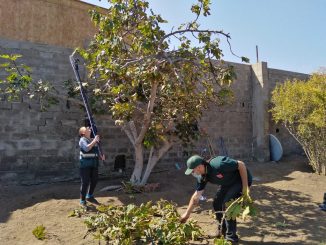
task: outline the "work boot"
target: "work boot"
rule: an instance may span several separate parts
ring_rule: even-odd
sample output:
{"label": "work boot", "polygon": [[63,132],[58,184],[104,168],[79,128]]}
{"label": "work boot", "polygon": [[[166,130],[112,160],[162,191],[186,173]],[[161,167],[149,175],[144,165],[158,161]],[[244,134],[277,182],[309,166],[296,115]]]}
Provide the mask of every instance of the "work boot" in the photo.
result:
{"label": "work boot", "polygon": [[91,203],[96,205],[100,205],[100,203],[92,196],[88,198],[86,198],[87,201]]}
{"label": "work boot", "polygon": [[239,240],[239,238],[237,237],[229,238],[231,237],[227,237],[224,239],[230,242],[231,242],[232,245],[234,245],[238,244]]}
{"label": "work boot", "polygon": [[88,209],[87,205],[85,200],[80,200],[80,207],[85,211],[89,210]]}
{"label": "work boot", "polygon": [[226,232],[225,239],[231,242],[233,243],[231,244],[236,244],[239,240],[238,236],[236,232],[237,228],[237,225],[236,220],[226,220]]}

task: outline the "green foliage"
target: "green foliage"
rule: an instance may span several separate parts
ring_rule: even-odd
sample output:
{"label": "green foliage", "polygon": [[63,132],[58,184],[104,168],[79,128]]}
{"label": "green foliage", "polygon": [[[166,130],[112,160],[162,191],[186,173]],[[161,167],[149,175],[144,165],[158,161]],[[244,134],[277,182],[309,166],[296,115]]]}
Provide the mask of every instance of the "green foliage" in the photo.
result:
{"label": "green foliage", "polygon": [[42,110],[47,108],[58,103],[59,101],[57,97],[50,93],[58,93],[51,83],[42,80],[34,81],[31,76],[32,69],[24,64],[18,64],[18,59],[22,57],[21,55],[17,55],[15,54],[11,55],[3,54],[0,58],[5,60],[5,63],[0,64],[0,68],[4,69],[6,74],[6,78],[0,81],[0,93],[6,95],[6,99],[10,101],[14,100],[18,100],[22,97],[27,95],[29,99],[39,102]]}
{"label": "green foliage", "polygon": [[30,74],[30,69],[27,67],[23,65],[19,65],[17,64],[17,60],[22,56],[14,54],[12,55],[2,54],[4,55],[0,55],[0,58],[5,60],[5,63],[0,64],[0,67],[4,69],[7,74],[6,79],[4,80],[0,80],[0,84],[2,85],[0,88],[0,93],[3,93],[8,95],[8,99],[11,100],[18,99],[21,92],[28,88],[32,80]]}
{"label": "green foliage", "polygon": [[68,217],[80,217],[86,213],[86,209],[85,209],[81,207],[77,209],[75,209],[69,212]]}
{"label": "green foliage", "polygon": [[253,201],[249,195],[243,195],[235,200],[231,200],[225,204],[227,208],[225,212],[225,218],[228,220],[234,220],[238,217],[242,217],[243,221],[244,220],[249,216],[256,216],[257,214],[257,209],[254,205]]}
{"label": "green foliage", "polygon": [[326,174],[326,155],[325,151],[326,145],[326,74],[321,73],[312,75],[308,81],[292,80],[294,81],[287,81],[283,84],[276,86],[272,94],[272,101],[274,105],[271,111],[274,119],[277,122],[282,122],[289,131],[298,141],[302,146],[305,151],[314,170],[318,173]]}
{"label": "green foliage", "polygon": [[232,244],[231,242],[226,240],[223,238],[216,238],[213,240],[213,244],[216,245],[232,245]]}
{"label": "green foliage", "polygon": [[99,206],[98,209],[99,213],[90,217],[85,220],[85,223],[90,231],[93,233],[95,238],[105,240],[111,244],[147,244],[151,243],[156,244],[169,244],[173,245],[182,244],[186,244],[190,240],[197,240],[202,234],[202,233],[199,227],[194,221],[190,221],[184,224],[179,222],[180,217],[174,204],[164,200],[160,200],[154,205],[150,202],[138,206],[131,204],[127,206]]}
{"label": "green foliage", "polygon": [[32,231],[32,232],[35,237],[39,240],[43,240],[47,238],[46,237],[45,227],[42,225],[38,226]]}
{"label": "green foliage", "polygon": [[[221,61],[222,53],[219,47],[219,41],[218,34],[230,38],[221,31],[200,30],[197,20],[200,15],[207,16],[209,12],[210,0],[199,0],[190,10],[196,14],[196,20],[182,25],[175,32],[167,33],[160,28],[159,23],[167,22],[159,15],[155,14],[152,10],[148,11],[149,5],[146,1],[112,0],[109,9],[104,13],[94,10],[90,11],[91,17],[99,31],[94,38],[87,50],[77,49],[78,53],[86,60],[91,77],[97,81],[92,88],[96,93],[95,100],[110,112],[117,125],[127,128],[128,122],[134,121],[137,128],[147,128],[146,133],[140,140],[146,148],[158,147],[164,142],[170,141],[177,139],[187,143],[198,136],[192,125],[201,117],[203,112],[211,104],[222,105],[232,101],[233,95],[229,87],[234,75],[232,68],[216,62]],[[172,50],[169,46],[171,38],[177,38],[180,42],[178,49]],[[185,33],[191,33],[201,44],[197,47],[186,37]]]}

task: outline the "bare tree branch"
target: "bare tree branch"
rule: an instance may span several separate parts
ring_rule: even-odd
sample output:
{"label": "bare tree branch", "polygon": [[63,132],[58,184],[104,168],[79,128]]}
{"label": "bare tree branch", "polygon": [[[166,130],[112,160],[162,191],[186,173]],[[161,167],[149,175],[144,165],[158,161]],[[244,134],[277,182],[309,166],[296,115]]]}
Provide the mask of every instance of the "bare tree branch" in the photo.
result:
{"label": "bare tree branch", "polygon": [[136,146],[137,144],[141,144],[147,131],[149,127],[151,116],[154,107],[155,101],[157,94],[158,83],[156,81],[153,85],[152,83],[150,98],[150,102],[149,100],[148,105],[146,113],[144,116],[144,122],[142,126],[141,130],[135,142]]}
{"label": "bare tree branch", "polygon": [[138,138],[137,137],[137,131],[134,121],[130,121],[129,124],[131,131],[132,134],[134,139]]}
{"label": "bare tree branch", "polygon": [[163,42],[164,40],[169,37],[177,34],[192,33],[207,33],[220,34],[224,36],[228,39],[231,39],[230,34],[227,34],[222,31],[205,30],[201,30],[187,29],[183,29],[185,30],[180,30],[172,32],[162,37],[159,42],[160,43],[159,47]]}
{"label": "bare tree branch", "polygon": [[123,126],[122,127],[123,131],[124,131],[132,144],[133,146],[135,144],[135,140],[132,135],[131,132],[131,130],[126,127],[128,126],[125,125]]}

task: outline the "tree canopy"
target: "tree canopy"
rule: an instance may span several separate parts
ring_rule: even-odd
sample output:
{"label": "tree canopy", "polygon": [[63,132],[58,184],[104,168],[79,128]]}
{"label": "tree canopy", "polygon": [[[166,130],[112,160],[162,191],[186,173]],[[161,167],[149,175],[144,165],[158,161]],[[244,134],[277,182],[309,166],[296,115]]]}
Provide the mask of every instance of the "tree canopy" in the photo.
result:
{"label": "tree canopy", "polygon": [[[198,22],[198,16],[209,16],[209,1],[201,0],[192,6],[191,10],[194,14],[194,20],[181,25],[177,29],[167,33],[161,29],[160,24],[166,22],[160,15],[154,13],[149,7],[148,2],[137,0],[112,0],[110,8],[102,14],[96,10],[91,10],[91,16],[98,30],[87,50],[76,50],[86,61],[91,79],[97,83],[89,84],[89,88],[96,94],[96,104],[101,106],[102,110],[110,112],[117,125],[121,126],[135,148],[136,166],[131,180],[135,183],[146,183],[149,173],[157,162],[175,142],[189,142],[197,137],[196,125],[203,112],[210,104],[221,105],[231,100],[233,95],[229,87],[234,75],[233,70],[221,61],[222,53],[219,47],[220,36],[224,36],[228,41],[230,36],[221,31],[205,30],[200,29]],[[149,158],[146,171],[141,180],[143,161],[144,147],[149,149]],[[176,38],[179,42],[179,47],[175,49],[169,47],[171,38]],[[194,44],[187,36],[187,32],[197,39],[198,44]]]}

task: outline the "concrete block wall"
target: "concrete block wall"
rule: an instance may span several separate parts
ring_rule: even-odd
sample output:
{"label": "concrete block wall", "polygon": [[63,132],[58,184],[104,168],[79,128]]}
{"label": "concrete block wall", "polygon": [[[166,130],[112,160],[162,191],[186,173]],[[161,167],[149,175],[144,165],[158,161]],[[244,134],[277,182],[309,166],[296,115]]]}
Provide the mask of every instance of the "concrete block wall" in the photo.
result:
{"label": "concrete block wall", "polygon": [[[7,102],[1,96],[0,105],[0,132],[4,135],[0,139],[0,180],[6,181],[8,180],[39,181],[43,179],[59,179],[78,177],[77,167],[79,150],[78,145],[78,128],[83,125],[85,113],[83,109],[71,103],[67,107],[67,101],[63,101],[45,111],[40,111],[40,105],[36,102],[32,102],[24,97],[15,102]],[[68,58],[73,49],[50,45],[4,39],[0,37],[0,53],[11,54],[22,54],[23,58],[19,61],[31,67],[33,78],[52,82],[59,90],[63,81],[74,78]],[[99,122],[98,127],[103,139],[103,150],[107,153],[108,163],[112,163],[117,154],[128,154],[130,159],[132,155],[131,146],[121,130],[114,126],[112,120],[104,117],[95,119]],[[2,70],[0,77],[4,78],[5,74]],[[102,172],[107,170],[103,167]]]}
{"label": "concrete block wall", "polygon": [[[37,181],[41,179],[59,179],[77,176],[78,156],[78,128],[83,125],[84,113],[80,107],[72,105],[67,107],[67,101],[62,101],[57,105],[44,112],[39,111],[39,104],[25,99],[13,102],[7,102],[2,99],[0,103],[0,131],[5,137],[0,138],[0,179],[5,181],[9,179],[17,179],[31,181]],[[272,132],[279,138],[284,148],[284,154],[299,153],[301,148],[283,127],[274,123],[268,110],[271,91],[277,83],[281,83],[288,79],[298,78],[303,79],[309,75],[273,69],[268,69],[266,63],[251,65],[228,63],[234,67],[237,77],[232,85],[235,96],[235,100],[232,105],[217,107],[212,106],[204,114],[199,126],[207,131],[215,154],[221,154],[220,138],[222,137],[229,156],[239,159],[248,160],[255,159],[265,161],[269,159],[267,135]],[[33,43],[25,41],[16,41],[0,38],[0,53],[18,53],[23,55],[21,62],[31,66],[34,78],[52,81],[58,88],[63,81],[74,77],[68,59],[73,49],[50,45]],[[132,168],[133,162],[133,149],[128,139],[120,129],[115,126],[112,120],[103,116],[96,116],[97,124],[103,140],[103,149],[107,156],[108,167],[101,167],[102,171],[112,170],[115,156],[119,154],[127,154],[128,167]],[[183,162],[192,153],[200,153],[203,148],[208,148],[207,138],[201,138],[192,149],[185,149],[180,145],[175,145],[160,162],[172,166],[177,162]],[[261,82],[265,85],[266,91],[257,93]],[[261,146],[256,146],[258,131],[262,141]]]}
{"label": "concrete block wall", "polygon": [[[200,123],[200,127],[205,128],[208,134],[213,147],[216,154],[222,154],[221,141],[221,137],[224,142],[224,146],[231,157],[242,159],[250,159],[252,155],[252,127],[251,120],[252,104],[251,66],[242,64],[228,63],[228,64],[233,66],[237,77],[231,86],[235,97],[233,104],[220,107],[211,106],[209,110],[203,114],[204,116]],[[207,145],[207,139],[203,138],[195,145],[200,147]]]}
{"label": "concrete block wall", "polygon": [[[0,101],[0,130],[3,136],[0,140],[0,178],[4,180],[8,178],[24,179],[33,181],[38,176],[42,176],[42,178],[52,172],[58,171],[66,174],[75,168],[74,160],[76,151],[76,143],[73,139],[75,135],[76,129],[71,126],[63,127],[63,123],[77,124],[78,118],[80,113],[78,109],[70,110],[66,107],[66,103],[63,101],[58,105],[45,112],[40,112],[40,105],[36,102],[31,102],[21,97],[18,101],[12,102]],[[21,42],[0,38],[0,53],[13,54],[22,54],[23,58],[19,61],[31,67],[33,71],[33,78],[53,81],[57,83],[71,77],[72,73],[69,67],[67,57],[71,53],[71,49],[27,42]],[[0,73],[1,78],[6,74]]]}

